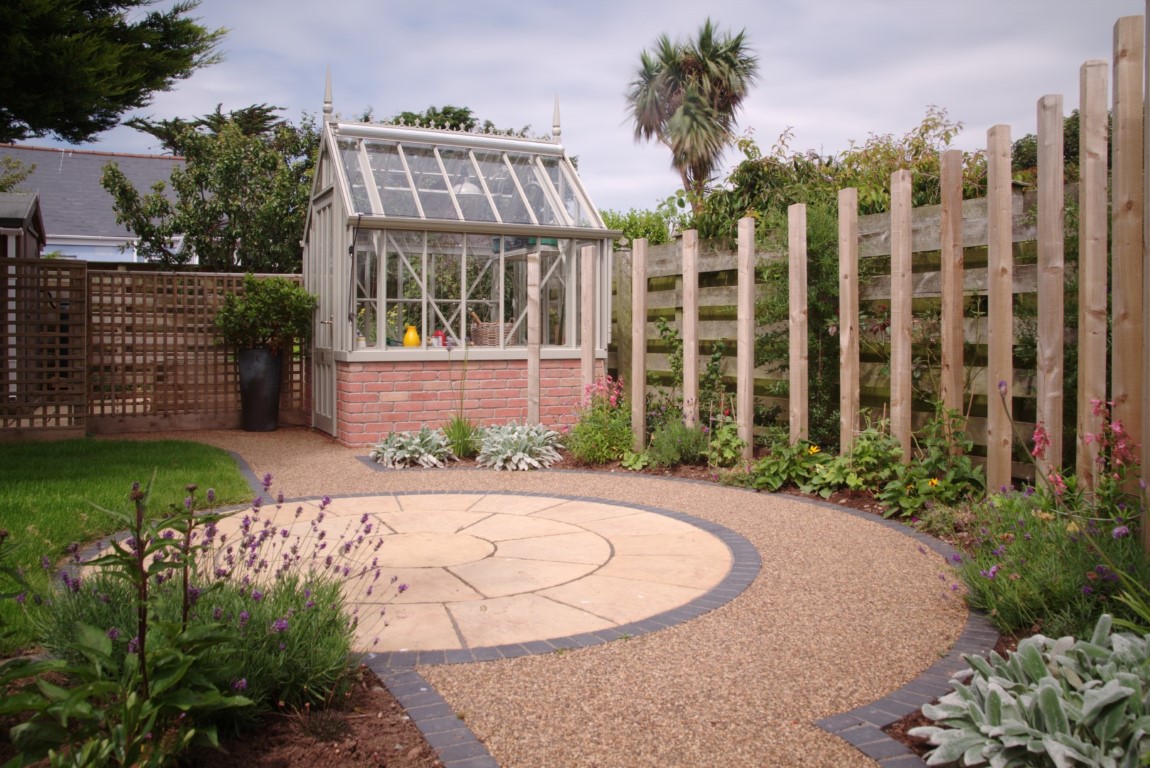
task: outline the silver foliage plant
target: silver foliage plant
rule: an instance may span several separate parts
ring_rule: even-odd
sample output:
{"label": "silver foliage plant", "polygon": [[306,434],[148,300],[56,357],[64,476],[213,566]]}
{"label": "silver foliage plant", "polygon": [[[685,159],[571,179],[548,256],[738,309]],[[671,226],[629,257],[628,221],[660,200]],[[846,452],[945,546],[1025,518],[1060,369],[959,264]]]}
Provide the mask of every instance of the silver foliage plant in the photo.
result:
{"label": "silver foliage plant", "polygon": [[1001,767],[1028,766],[1131,768],[1147,765],[1150,754],[1150,635],[1111,633],[1112,617],[1102,615],[1089,641],[1065,637],[1056,640],[1039,635],[1020,641],[1017,651],[1004,658],[993,652],[988,660],[975,656],[963,656],[971,668],[951,683],[956,687],[936,704],[922,707],[923,714],[942,725],[913,728],[909,734],[926,738],[936,747],[927,755],[928,766],[956,765]]}
{"label": "silver foliage plant", "polygon": [[372,448],[369,455],[372,460],[388,468],[423,467],[444,467],[447,460],[458,460],[452,450],[448,439],[442,429],[433,430],[424,425],[418,432],[392,432]]}
{"label": "silver foliage plant", "polygon": [[493,468],[497,470],[524,470],[547,468],[562,458],[557,450],[563,447],[559,442],[559,434],[541,425],[519,425],[513,423],[501,426],[489,427],[483,431],[477,461],[478,466]]}

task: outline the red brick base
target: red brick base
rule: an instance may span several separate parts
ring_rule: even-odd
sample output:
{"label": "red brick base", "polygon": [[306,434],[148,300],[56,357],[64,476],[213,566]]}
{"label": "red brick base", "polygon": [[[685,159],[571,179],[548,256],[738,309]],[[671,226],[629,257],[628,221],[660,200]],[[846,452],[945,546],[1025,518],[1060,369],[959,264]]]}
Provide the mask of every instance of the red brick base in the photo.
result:
{"label": "red brick base", "polygon": [[[457,362],[407,362],[337,363],[337,433],[340,441],[353,447],[374,444],[391,432],[417,430],[424,426],[441,427],[460,411],[461,390],[463,394],[463,414],[479,425],[505,424],[510,421],[525,422],[527,413],[526,360],[501,360],[497,361],[470,361],[467,365],[465,383],[463,363]],[[583,396],[580,378],[580,359],[540,361],[540,418],[544,425],[557,429],[572,425]],[[604,361],[596,360],[596,376],[604,375]]]}

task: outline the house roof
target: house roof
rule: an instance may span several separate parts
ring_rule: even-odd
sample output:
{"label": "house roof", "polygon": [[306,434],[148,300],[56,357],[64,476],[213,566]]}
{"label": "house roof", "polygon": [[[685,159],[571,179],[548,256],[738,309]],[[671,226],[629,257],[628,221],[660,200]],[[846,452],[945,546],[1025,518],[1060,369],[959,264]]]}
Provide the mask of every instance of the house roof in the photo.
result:
{"label": "house roof", "polygon": [[132,235],[125,227],[116,223],[111,195],[101,186],[100,181],[104,165],[115,162],[139,192],[147,192],[157,180],[167,182],[173,169],[183,164],[183,158],[166,155],[136,155],[73,149],[0,144],[0,157],[10,157],[27,166],[35,166],[31,174],[15,187],[18,192],[38,193],[45,227],[49,236],[126,238]]}

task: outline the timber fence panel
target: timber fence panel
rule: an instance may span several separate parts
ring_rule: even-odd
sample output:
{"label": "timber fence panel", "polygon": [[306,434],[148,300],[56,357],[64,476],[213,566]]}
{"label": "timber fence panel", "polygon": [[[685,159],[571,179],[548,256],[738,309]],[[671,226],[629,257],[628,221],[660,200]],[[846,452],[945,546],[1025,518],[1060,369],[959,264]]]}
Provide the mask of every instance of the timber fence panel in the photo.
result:
{"label": "timber fence panel", "polygon": [[86,263],[41,259],[6,259],[0,259],[0,269],[6,281],[0,297],[0,379],[4,388],[0,400],[0,440],[54,439],[82,436],[86,429]]}

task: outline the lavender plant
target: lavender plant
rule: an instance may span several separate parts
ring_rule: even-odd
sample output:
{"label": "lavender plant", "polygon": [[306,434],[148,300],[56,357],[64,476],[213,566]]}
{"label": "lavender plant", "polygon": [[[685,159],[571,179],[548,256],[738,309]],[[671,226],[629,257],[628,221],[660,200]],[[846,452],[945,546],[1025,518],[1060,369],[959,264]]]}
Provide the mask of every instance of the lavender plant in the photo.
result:
{"label": "lavender plant", "polygon": [[[383,579],[376,554],[382,543],[369,516],[333,517],[327,496],[316,505],[299,504],[292,514],[279,495],[274,506],[255,501],[243,514],[202,513],[192,485],[183,509],[150,526],[143,524],[146,494],[134,489],[137,512],[126,537],[112,543],[110,553],[84,564],[92,573],[79,573],[79,547],[72,547],[73,562],[57,576],[62,588],[52,596],[41,625],[46,645],[66,663],[98,671],[99,685],[89,698],[109,696],[120,689],[138,691],[134,706],[150,707],[151,729],[162,732],[174,714],[161,706],[166,697],[183,702],[185,716],[171,742],[174,755],[192,742],[186,733],[203,733],[212,744],[215,723],[238,726],[258,713],[279,707],[322,706],[352,667],[351,648],[359,617],[347,611],[341,587],[351,583],[383,604],[407,586]],[[28,755],[70,735],[57,729],[61,716],[75,716],[57,709],[38,715],[21,733]],[[270,492],[271,476],[264,476],[264,491]],[[99,715],[117,721],[106,708]],[[82,744],[67,748],[73,751],[90,748]]]}

